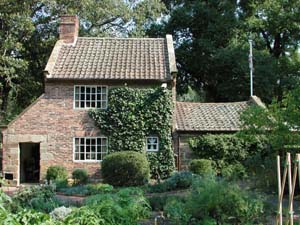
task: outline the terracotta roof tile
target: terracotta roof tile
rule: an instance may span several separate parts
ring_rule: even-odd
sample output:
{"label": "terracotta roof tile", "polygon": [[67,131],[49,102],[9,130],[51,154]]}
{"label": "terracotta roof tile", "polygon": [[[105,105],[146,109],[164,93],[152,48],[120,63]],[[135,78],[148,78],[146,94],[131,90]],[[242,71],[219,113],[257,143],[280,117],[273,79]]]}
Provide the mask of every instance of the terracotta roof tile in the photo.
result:
{"label": "terracotta roof tile", "polygon": [[250,103],[245,101],[246,102],[220,103],[202,103],[180,102],[176,102],[176,112],[177,130],[180,131],[218,131],[238,131],[240,128],[240,113],[248,107]]}
{"label": "terracotta roof tile", "polygon": [[134,80],[138,79],[157,80],[170,80],[171,78],[169,66],[169,58],[166,39],[162,38],[91,38],[79,37],[75,45],[65,44],[61,45],[51,73],[47,78],[64,79],[121,79]]}

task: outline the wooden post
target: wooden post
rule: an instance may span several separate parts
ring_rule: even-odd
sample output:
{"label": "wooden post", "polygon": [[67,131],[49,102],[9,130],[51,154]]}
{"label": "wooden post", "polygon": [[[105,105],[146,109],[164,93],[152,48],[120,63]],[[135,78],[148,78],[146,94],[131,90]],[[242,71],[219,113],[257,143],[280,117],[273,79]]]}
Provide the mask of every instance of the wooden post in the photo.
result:
{"label": "wooden post", "polygon": [[[283,197],[285,186],[287,176],[288,166],[287,168],[288,162],[288,158],[286,158],[284,169],[283,175],[283,179],[281,181],[281,188],[280,188],[281,190],[279,199],[278,212],[280,212],[279,207],[281,207],[281,221],[282,219],[282,205]],[[278,225],[279,220],[280,221],[279,217],[279,213],[277,216],[276,224]]]}
{"label": "wooden post", "polygon": [[277,159],[277,170],[278,186],[278,210],[277,214],[278,213],[277,217],[276,224],[283,225],[282,216],[282,209],[281,192],[281,168],[280,161],[280,157],[278,154]]}
{"label": "wooden post", "polygon": [[[291,163],[292,165],[291,160],[291,158],[290,153],[287,153],[288,165],[288,178],[289,194],[289,202],[293,201],[292,200],[292,176]],[[290,220],[291,224],[292,225],[293,225],[293,206],[291,203],[291,207],[289,209],[288,215],[289,214],[287,218],[289,218],[287,223],[287,225]]]}

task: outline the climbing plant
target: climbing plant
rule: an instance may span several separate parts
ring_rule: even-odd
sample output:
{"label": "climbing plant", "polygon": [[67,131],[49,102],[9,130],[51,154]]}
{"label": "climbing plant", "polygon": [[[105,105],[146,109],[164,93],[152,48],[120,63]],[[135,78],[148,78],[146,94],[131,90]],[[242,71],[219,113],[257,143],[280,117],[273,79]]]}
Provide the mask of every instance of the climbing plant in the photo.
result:
{"label": "climbing plant", "polygon": [[109,137],[109,152],[124,151],[130,151],[145,152],[145,145],[146,137],[150,135],[156,135],[159,139],[159,151],[155,152],[147,153],[147,157],[150,164],[151,172],[153,176],[159,176],[163,178],[167,177],[174,169],[174,162],[171,139],[172,117],[172,113],[173,105],[171,91],[164,88],[149,88],[141,89],[125,87],[110,89],[108,99],[108,107],[104,110],[98,109],[89,111],[89,114],[99,128],[105,135]]}

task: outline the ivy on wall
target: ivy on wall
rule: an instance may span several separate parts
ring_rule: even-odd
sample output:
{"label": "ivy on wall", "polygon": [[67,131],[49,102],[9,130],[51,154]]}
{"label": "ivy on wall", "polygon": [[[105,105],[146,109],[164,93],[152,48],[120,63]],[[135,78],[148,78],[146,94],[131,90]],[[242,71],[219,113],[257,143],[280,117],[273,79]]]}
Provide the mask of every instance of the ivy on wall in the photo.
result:
{"label": "ivy on wall", "polygon": [[108,108],[105,110],[91,110],[89,114],[99,128],[105,135],[109,137],[109,152],[122,151],[130,151],[145,152],[146,137],[150,135],[155,135],[159,137],[159,151],[155,152],[147,153],[147,157],[150,163],[150,167],[152,175],[158,175],[163,178],[167,177],[174,169],[174,161],[171,138],[172,116],[173,105],[171,91],[164,88],[151,88],[143,89],[124,87],[119,88],[110,89],[108,99]]}

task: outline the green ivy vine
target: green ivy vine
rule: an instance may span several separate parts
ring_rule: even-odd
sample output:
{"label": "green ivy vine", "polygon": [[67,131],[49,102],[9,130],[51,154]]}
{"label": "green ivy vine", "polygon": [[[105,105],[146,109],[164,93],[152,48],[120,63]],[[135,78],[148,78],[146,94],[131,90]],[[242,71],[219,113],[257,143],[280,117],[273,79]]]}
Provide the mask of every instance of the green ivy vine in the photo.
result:
{"label": "green ivy vine", "polygon": [[105,135],[109,137],[109,152],[122,151],[132,151],[145,152],[145,145],[146,137],[150,135],[155,135],[159,137],[159,151],[155,152],[147,153],[147,157],[150,163],[151,172],[154,177],[158,175],[162,178],[166,178],[174,169],[174,159],[173,155],[171,134],[172,122],[172,115],[173,105],[171,91],[164,88],[151,88],[143,89],[124,87],[109,89],[108,104],[107,110],[91,110],[89,114],[99,128]]}

